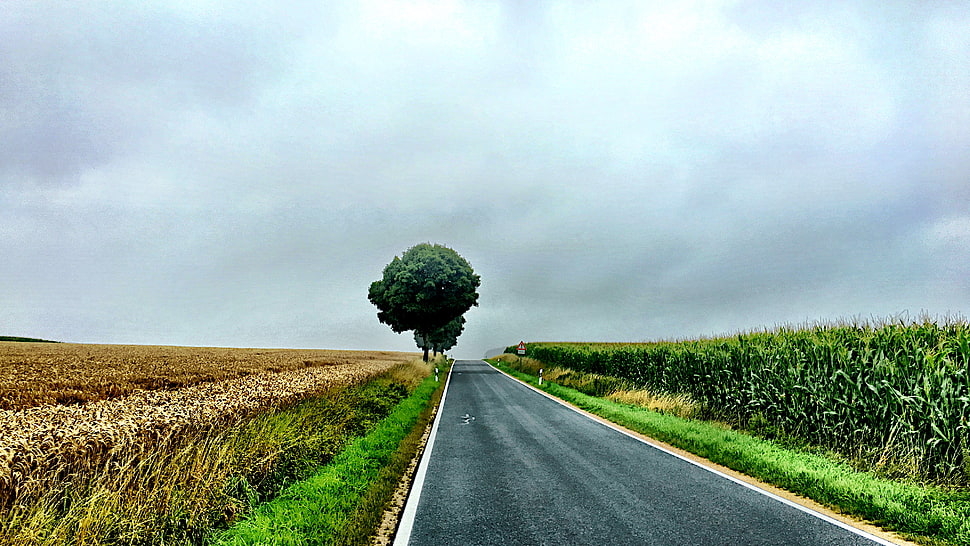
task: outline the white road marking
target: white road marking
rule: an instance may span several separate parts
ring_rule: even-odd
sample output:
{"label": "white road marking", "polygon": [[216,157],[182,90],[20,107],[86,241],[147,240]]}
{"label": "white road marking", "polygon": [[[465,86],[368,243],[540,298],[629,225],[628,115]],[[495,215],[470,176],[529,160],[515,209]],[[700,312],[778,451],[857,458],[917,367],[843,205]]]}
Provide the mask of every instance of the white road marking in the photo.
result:
{"label": "white road marking", "polygon": [[707,466],[698,461],[690,459],[636,435],[612,423],[596,419],[564,401],[505,373],[486,362],[490,366],[500,372],[504,376],[523,385],[595,422],[599,423],[625,435],[675,457],[768,497],[791,507],[872,541],[883,546],[898,546],[897,544],[879,537],[789,500],[744,481]]}
{"label": "white road marking", "polygon": [[409,542],[412,531],[417,508],[421,495],[427,472],[431,452],[433,448],[441,418],[442,411],[450,383],[451,374],[454,367],[454,363],[449,372],[432,428],[425,447],[410,491],[394,539],[393,546],[407,546]]}

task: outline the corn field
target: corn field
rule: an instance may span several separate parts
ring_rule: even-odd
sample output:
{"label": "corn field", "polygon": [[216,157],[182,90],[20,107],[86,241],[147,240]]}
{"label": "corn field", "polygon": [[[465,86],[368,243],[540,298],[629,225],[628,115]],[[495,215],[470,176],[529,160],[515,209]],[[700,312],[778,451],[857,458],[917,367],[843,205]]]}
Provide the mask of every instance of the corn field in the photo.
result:
{"label": "corn field", "polygon": [[970,469],[967,439],[970,410],[970,329],[964,321],[950,321],[944,324],[926,321],[877,325],[849,324],[742,334],[729,338],[634,344],[535,343],[528,345],[528,356],[551,365],[627,379],[654,393],[685,394],[702,404],[708,414],[741,427],[775,431],[848,456],[870,458],[876,466],[908,466],[910,475],[935,481],[967,484]]}

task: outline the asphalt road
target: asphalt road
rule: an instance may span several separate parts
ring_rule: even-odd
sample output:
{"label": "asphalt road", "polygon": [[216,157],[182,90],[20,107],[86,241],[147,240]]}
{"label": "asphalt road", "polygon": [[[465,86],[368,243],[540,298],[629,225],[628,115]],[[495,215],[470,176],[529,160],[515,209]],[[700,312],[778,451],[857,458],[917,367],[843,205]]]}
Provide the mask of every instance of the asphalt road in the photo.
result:
{"label": "asphalt road", "polygon": [[456,361],[431,445],[410,498],[395,544],[428,545],[538,544],[737,545],[872,545],[878,543],[654,448],[567,408],[492,369],[484,361]]}

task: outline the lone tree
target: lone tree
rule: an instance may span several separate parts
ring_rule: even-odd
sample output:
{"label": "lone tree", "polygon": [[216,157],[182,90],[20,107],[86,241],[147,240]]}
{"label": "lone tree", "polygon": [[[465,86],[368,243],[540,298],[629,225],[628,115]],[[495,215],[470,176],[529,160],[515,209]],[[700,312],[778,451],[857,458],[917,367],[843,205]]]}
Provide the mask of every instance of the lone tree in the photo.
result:
{"label": "lone tree", "polygon": [[[450,322],[459,318],[470,308],[477,305],[480,277],[474,273],[470,264],[455,251],[442,245],[420,244],[407,250],[400,258],[396,257],[384,269],[382,279],[374,282],[369,287],[368,300],[378,308],[378,319],[398,333],[412,330],[424,340],[429,340],[436,331],[445,327]],[[424,360],[428,360],[428,346],[424,346]]]}
{"label": "lone tree", "polygon": [[415,332],[414,336],[417,346],[425,351],[432,350],[435,355],[449,350],[457,344],[457,339],[460,335],[463,329],[466,319],[462,316],[451,321],[443,327],[431,333],[428,338],[424,338],[422,335]]}

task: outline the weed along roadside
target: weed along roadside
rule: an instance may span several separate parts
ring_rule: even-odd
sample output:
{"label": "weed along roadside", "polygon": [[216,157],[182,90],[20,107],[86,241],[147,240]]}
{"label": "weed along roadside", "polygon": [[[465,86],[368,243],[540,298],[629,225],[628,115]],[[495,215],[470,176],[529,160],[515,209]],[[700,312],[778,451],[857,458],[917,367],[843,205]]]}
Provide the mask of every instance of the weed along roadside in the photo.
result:
{"label": "weed along roadside", "polygon": [[[502,371],[576,407],[632,431],[812,501],[835,512],[864,520],[904,538],[924,544],[951,545],[970,545],[970,497],[965,488],[920,483],[914,480],[893,480],[853,469],[842,457],[805,445],[784,444],[732,429],[724,423],[698,419],[705,414],[695,402],[669,395],[651,396],[644,394],[631,404],[630,382],[619,378],[580,372],[532,359],[507,354],[488,360]],[[538,369],[544,369],[544,379],[540,387],[538,380]],[[620,393],[622,402],[609,399],[611,393]],[[569,385],[600,395],[594,396],[564,385]],[[538,344],[530,344],[530,350]]]}
{"label": "weed along roadside", "polygon": [[[264,505],[341,461],[353,468],[353,492],[336,496],[344,515],[329,515],[329,529],[344,543],[364,543],[380,522],[381,514],[418,444],[422,427],[441,392],[433,378],[433,365],[405,354],[362,353],[359,358],[349,353],[314,353],[325,359],[310,368],[301,352],[280,350],[273,357],[299,359],[295,370],[256,372],[241,380],[257,379],[266,389],[235,389],[236,398],[222,394],[237,378],[202,385],[204,392],[192,385],[160,393],[193,402],[203,401],[208,412],[237,399],[269,393],[286,394],[284,399],[260,398],[262,405],[240,417],[239,412],[189,426],[148,429],[153,433],[131,437],[117,433],[127,421],[102,418],[100,431],[114,442],[98,452],[90,444],[77,451],[51,449],[31,467],[15,458],[7,474],[0,466],[0,485],[9,486],[0,502],[0,546],[91,544],[116,545],[208,544],[232,525],[256,517]],[[154,391],[146,391],[136,395],[72,406],[46,405],[23,410],[3,410],[4,441],[19,441],[29,448],[12,453],[29,455],[50,446],[44,429],[31,430],[21,417],[42,414],[74,415],[114,406],[154,411],[159,407],[133,404]],[[68,356],[95,349],[107,355],[132,353],[129,348],[57,346]],[[227,350],[228,357],[239,357],[237,368],[253,365],[253,350]],[[355,465],[368,468],[367,481],[360,481]],[[172,358],[172,374],[189,365]],[[196,352],[178,347],[175,352],[196,359]],[[332,480],[351,483],[338,473]],[[436,364],[443,369],[448,363],[443,359]],[[166,354],[167,348],[149,349]]]}
{"label": "weed along roadside", "polygon": [[[386,541],[393,532],[396,510],[403,501],[395,499],[395,494],[403,486],[406,493],[408,471],[418,454],[425,430],[431,422],[441,395],[443,384],[430,369],[429,374],[408,397],[403,400],[367,434],[354,440],[328,464],[319,468],[309,478],[291,485],[277,497],[257,507],[250,516],[213,538],[212,545],[265,544],[363,544]],[[431,362],[433,368],[446,371],[450,364],[445,358]]]}

